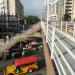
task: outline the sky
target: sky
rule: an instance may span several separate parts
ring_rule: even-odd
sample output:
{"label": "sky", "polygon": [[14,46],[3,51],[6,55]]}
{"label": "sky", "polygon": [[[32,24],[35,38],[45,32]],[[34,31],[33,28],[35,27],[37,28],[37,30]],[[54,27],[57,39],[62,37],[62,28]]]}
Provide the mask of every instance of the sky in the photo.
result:
{"label": "sky", "polygon": [[[42,6],[46,1],[47,3],[47,0],[20,0],[22,3],[24,7],[24,14],[27,15],[32,15],[39,16],[40,18],[41,14]],[[55,0],[50,0],[50,2],[53,2]]]}

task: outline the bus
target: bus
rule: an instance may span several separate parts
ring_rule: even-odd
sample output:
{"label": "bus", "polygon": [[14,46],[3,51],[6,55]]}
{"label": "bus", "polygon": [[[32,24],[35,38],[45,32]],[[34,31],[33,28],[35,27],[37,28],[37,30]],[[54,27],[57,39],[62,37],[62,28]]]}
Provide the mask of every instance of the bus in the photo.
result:
{"label": "bus", "polygon": [[34,56],[28,56],[30,57],[26,57],[20,58],[15,60],[13,65],[9,66],[8,65],[5,71],[4,70],[4,75],[19,75],[24,74],[30,72],[30,73],[39,69],[37,62],[39,61],[38,57]]}

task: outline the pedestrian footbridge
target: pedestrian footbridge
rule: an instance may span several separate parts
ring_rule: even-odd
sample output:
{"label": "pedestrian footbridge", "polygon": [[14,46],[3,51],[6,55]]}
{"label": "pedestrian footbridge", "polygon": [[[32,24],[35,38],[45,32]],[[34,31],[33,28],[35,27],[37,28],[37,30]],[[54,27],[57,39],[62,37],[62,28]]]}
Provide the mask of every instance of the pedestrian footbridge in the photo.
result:
{"label": "pedestrian footbridge", "polygon": [[31,27],[31,28],[26,31],[25,31],[22,33],[18,34],[14,36],[10,39],[7,40],[5,45],[2,49],[1,51],[8,52],[10,48],[16,44],[17,43],[21,41],[25,41],[26,40],[34,33],[42,29],[41,28],[40,22],[37,23]]}
{"label": "pedestrian footbridge", "polygon": [[46,44],[47,42],[50,49],[51,54],[51,58],[52,58],[57,68],[59,75],[75,75],[75,36],[74,38],[75,34],[75,23],[67,22],[62,22],[58,23],[57,21],[53,21],[55,22],[50,22],[52,23],[48,24],[45,22],[43,22],[41,23],[44,34],[44,35],[46,38]]}
{"label": "pedestrian footbridge", "polygon": [[6,44],[2,50],[3,51],[7,51],[15,44],[20,41],[22,41],[28,39],[29,36],[38,31],[40,30],[43,32],[41,32],[42,34],[44,46],[45,57],[46,61],[47,71],[47,75],[57,75],[55,70],[53,66],[52,65],[52,61],[54,61],[55,65],[59,75],[75,75],[75,36],[74,38],[75,34],[75,23],[68,22],[62,23],[64,22],[57,23],[59,22],[53,22],[48,24],[45,22],[42,21],[32,26],[31,28],[24,32],[15,36],[10,40],[7,41]]}

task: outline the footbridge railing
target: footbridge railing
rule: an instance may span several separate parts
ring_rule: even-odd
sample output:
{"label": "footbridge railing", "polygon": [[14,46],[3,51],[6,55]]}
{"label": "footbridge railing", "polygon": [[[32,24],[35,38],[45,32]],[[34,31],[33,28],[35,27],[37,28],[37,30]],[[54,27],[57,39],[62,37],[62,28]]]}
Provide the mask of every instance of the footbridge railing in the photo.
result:
{"label": "footbridge railing", "polygon": [[75,34],[75,23],[73,22],[57,22],[59,21],[50,22],[48,25],[47,23],[42,21],[41,24],[42,29],[45,37],[46,37],[46,42],[48,45],[50,49],[49,49],[51,53],[51,58],[53,59],[56,66],[57,70],[59,74],[60,75],[75,75],[75,36],[74,38]]}

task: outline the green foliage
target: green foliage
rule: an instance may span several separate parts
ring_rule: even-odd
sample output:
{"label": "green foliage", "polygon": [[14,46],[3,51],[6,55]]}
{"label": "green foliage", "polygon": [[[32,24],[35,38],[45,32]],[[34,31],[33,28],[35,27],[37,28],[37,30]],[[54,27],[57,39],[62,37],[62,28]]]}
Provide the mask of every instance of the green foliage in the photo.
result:
{"label": "green foliage", "polygon": [[25,16],[26,22],[28,25],[32,25],[38,22],[39,20],[40,19],[36,16]]}
{"label": "green foliage", "polygon": [[64,14],[63,20],[66,21],[70,21],[71,18],[69,14],[65,13],[67,14]]}

